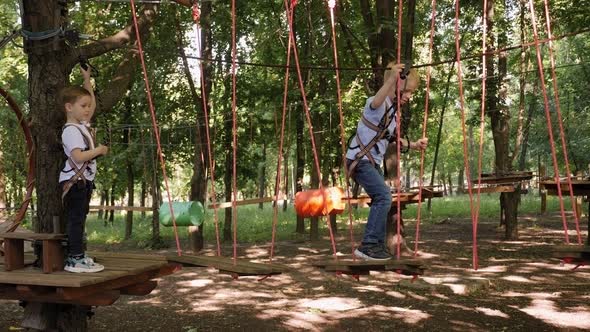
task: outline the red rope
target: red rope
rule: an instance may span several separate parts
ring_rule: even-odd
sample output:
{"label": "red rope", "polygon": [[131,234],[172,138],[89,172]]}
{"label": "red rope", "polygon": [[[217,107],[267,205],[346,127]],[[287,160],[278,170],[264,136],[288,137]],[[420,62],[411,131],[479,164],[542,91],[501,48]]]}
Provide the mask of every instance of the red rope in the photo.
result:
{"label": "red rope", "polygon": [[[298,78],[299,87],[301,92],[303,104],[304,109],[308,125],[308,129],[312,146],[312,150],[316,169],[319,182],[319,187],[322,188],[323,186],[321,179],[321,172],[319,160],[313,130],[313,126],[309,109],[305,90],[303,82],[297,48],[294,35],[293,26],[293,14],[288,15],[289,21],[288,23],[289,27],[290,40],[293,45],[293,49]],[[289,0],[285,0],[285,6],[287,11],[293,11],[297,1],[292,1],[293,5],[289,10],[288,1]]]}
{"label": "red rope", "polygon": [[[275,202],[273,210],[272,233],[270,256],[269,260],[272,264],[274,254],[276,235],[276,231],[278,220],[278,198],[280,190],[281,178],[281,165],[283,154],[284,135],[286,116],[288,91],[289,71],[289,67],[291,59],[291,35],[289,35],[289,39],[287,51],[287,67],[285,71],[284,87],[282,116],[279,149],[279,154],[277,164],[277,175],[276,179],[277,183],[275,189]],[[293,13],[286,10],[287,20],[288,21],[290,20],[289,16]]]}
{"label": "red rope", "polygon": [[[337,47],[335,27],[335,20],[334,16],[335,0],[328,0],[328,5],[330,12],[332,39],[332,46],[334,58],[337,91],[338,107],[339,113],[340,139],[342,151],[342,160],[346,182],[346,193],[350,193],[349,172],[348,165],[346,161],[346,151],[347,153],[344,123],[344,116],[342,106],[342,101],[340,76]],[[354,254],[355,249],[352,212],[352,204],[347,204],[348,211],[349,233],[351,244],[351,251],[354,262],[357,258]]]}
{"label": "red rope", "polygon": [[26,144],[26,149],[28,157],[28,164],[26,184],[27,182],[25,197],[16,215],[12,221],[12,225],[5,232],[11,232],[15,230],[24,218],[27,210],[32,198],[32,194],[35,186],[35,156],[36,152],[34,147],[32,135],[28,124],[20,108],[16,102],[6,90],[0,88],[0,95],[4,98],[8,105],[14,112],[24,135]]}
{"label": "red rope", "polygon": [[[288,0],[285,0],[285,5],[286,11],[290,13],[288,16],[289,21],[288,23],[289,27],[290,41],[292,43],[295,61],[298,77],[299,87],[301,92],[303,103],[305,113],[312,147],[313,156],[319,182],[319,187],[323,188],[320,165],[313,130],[313,126],[309,109],[306,97],[306,94],[301,73],[297,47],[295,40],[293,28],[293,14],[295,3],[290,9],[288,5]],[[335,257],[337,253],[333,231],[330,223],[328,221],[328,226],[333,253]]]}
{"label": "red rope", "polygon": [[[216,240],[217,256],[221,256],[221,250],[218,211],[215,187],[215,165],[211,146],[211,142],[209,128],[209,120],[207,103],[206,82],[203,67],[203,62],[199,60],[199,65],[201,85],[201,89],[203,108],[206,137],[211,180],[211,199],[214,209],[214,220]],[[193,18],[194,22],[197,27],[196,39],[197,51],[201,56],[201,39],[200,34],[201,28],[199,24],[200,13],[197,2],[193,3]],[[199,15],[195,15],[197,12]]]}
{"label": "red rope", "polygon": [[550,13],[549,12],[549,6],[547,0],[544,1],[546,25],[549,42],[549,50],[551,70],[553,89],[554,94],[556,111],[558,118],[558,122],[560,130],[560,135],[566,170],[566,175],[572,207],[575,222],[578,244],[582,244],[581,234],[580,230],[578,214],[576,212],[576,203],[575,201],[568,155],[565,138],[565,134],[560,106],[560,102],[558,90],[557,78],[555,70],[555,62],[553,49]]}
{"label": "red rope", "polygon": [[182,251],[180,245],[175,217],[172,202],[166,170],[165,163],[161,147],[160,138],[152,96],[144,57],[144,53],[141,41],[141,38],[138,24],[136,14],[135,0],[130,0],[131,7],[134,26],[138,45],[139,53],[146,90],[149,107],[157,145],[157,150],[160,162],[166,189],[171,217],[173,224],[174,233],[176,242],[178,256],[182,256]]}
{"label": "red rope", "polygon": [[[480,105],[480,128],[479,135],[480,133],[479,143],[477,179],[478,177],[475,211],[472,216],[472,228],[474,243],[474,247],[477,243],[478,225],[480,212],[481,196],[481,182],[483,151],[485,120],[486,94],[487,74],[487,58],[485,52],[487,48],[487,10],[488,4],[487,0],[483,0],[482,27],[483,31],[482,36],[482,49],[484,52],[482,56],[482,93]],[[477,255],[477,248],[474,248],[475,255]]]}
{"label": "red rope", "polygon": [[472,237],[473,241],[472,256],[472,263],[475,270],[477,270],[478,266],[477,235],[475,225],[475,211],[474,207],[472,187],[470,171],[468,159],[467,136],[466,125],[465,106],[463,86],[463,82],[461,60],[459,25],[460,10],[459,0],[456,0],[455,5],[455,43],[457,62],[457,72],[459,87],[461,118],[463,141],[464,165],[466,174],[470,201],[471,215],[473,228]]}
{"label": "red rope", "polygon": [[232,28],[232,65],[231,69],[232,73],[232,122],[233,144],[233,153],[232,192],[233,190],[232,199],[232,213],[233,235],[233,258],[234,266],[237,262],[237,121],[236,98],[236,42],[236,11],[235,0],[232,0],[231,6]]}
{"label": "red rope", "polygon": [[[398,75],[396,85],[397,102],[396,109],[396,128],[397,138],[396,142],[397,146],[396,155],[397,159],[396,164],[396,184],[397,201],[396,203],[397,207],[396,230],[397,237],[396,254],[396,258],[399,259],[401,255],[401,185],[400,174],[401,170],[400,166],[401,162],[401,115],[402,117],[401,108],[401,94],[400,85],[401,81],[399,73],[394,73]],[[398,8],[398,24],[397,47],[397,64],[400,64],[401,60],[401,43],[402,37],[401,33],[402,29],[402,15],[403,1],[400,0]]]}
{"label": "red rope", "polygon": [[568,228],[565,213],[561,187],[560,183],[558,166],[557,161],[555,145],[553,134],[549,103],[544,75],[544,69],[538,36],[537,25],[533,1],[529,0],[529,7],[531,14],[531,18],[535,43],[537,60],[538,64],[539,76],[543,92],[544,106],[547,123],[547,128],[549,136],[552,159],[553,162],[554,174],[560,205],[560,209],[565,235],[566,244],[569,244],[569,239]]}
{"label": "red rope", "polygon": [[[424,170],[425,151],[421,150],[420,162],[419,185],[418,202],[414,250],[414,257],[417,257],[418,252],[420,229],[422,198],[422,194]],[[432,67],[428,67],[427,71],[425,100],[424,113],[422,128],[422,138],[426,138],[427,124],[429,109],[430,88],[431,78],[431,71]],[[433,54],[433,49],[435,29],[436,9],[436,0],[432,0],[431,5],[432,6],[430,35],[429,44],[429,62],[432,62]]]}

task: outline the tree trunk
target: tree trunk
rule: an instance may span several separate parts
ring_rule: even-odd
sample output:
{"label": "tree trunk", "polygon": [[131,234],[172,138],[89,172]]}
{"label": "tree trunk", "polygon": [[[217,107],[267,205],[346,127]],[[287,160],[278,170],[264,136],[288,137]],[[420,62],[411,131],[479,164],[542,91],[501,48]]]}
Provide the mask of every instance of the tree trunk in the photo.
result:
{"label": "tree trunk", "polygon": [[25,306],[25,311],[22,326],[27,329],[46,331],[78,331],[82,332],[88,330],[88,318],[91,307],[87,306],[49,303],[31,302],[27,302]]}
{"label": "tree trunk", "polygon": [[[486,63],[488,76],[497,76],[497,80],[489,81],[489,92],[487,96],[487,103],[488,113],[490,117],[495,149],[495,168],[496,174],[500,175],[509,173],[512,169],[510,154],[510,131],[509,114],[505,99],[506,93],[505,79],[507,72],[507,60],[505,55],[500,54],[498,61],[498,69],[496,73],[495,68],[495,62],[491,59]],[[518,239],[517,211],[520,198],[520,186],[517,186],[516,191],[509,193],[501,193],[500,198],[501,206],[503,210],[504,221],[505,225],[505,237],[508,241]],[[495,10],[499,9],[503,11],[504,5],[503,1],[498,0],[497,2],[493,1],[488,2],[488,8],[487,23],[488,31],[493,32],[496,21]],[[498,29],[497,33],[498,47],[504,47],[507,40],[506,32],[502,29]],[[490,37],[487,42],[488,47],[487,51],[493,51],[495,48],[493,34],[490,32]],[[498,22],[502,25],[502,16],[498,15]]]}
{"label": "tree trunk", "polygon": [[[100,201],[99,205],[101,206],[105,206],[107,204],[107,200],[106,195],[107,195],[105,190],[101,190],[99,195],[100,197]],[[104,214],[105,210],[101,209],[99,209],[98,212],[98,217],[96,217],[100,220],[103,219]],[[106,227],[106,222],[105,225]]]}
{"label": "tree trunk", "polygon": [[[134,179],[133,160],[132,155],[128,153],[126,160],[127,182],[127,189],[128,197],[127,206],[131,207],[134,203]],[[123,239],[127,240],[131,238],[133,231],[133,211],[126,211],[125,235]],[[125,105],[125,109],[124,122],[129,125],[132,121],[132,105],[131,100],[128,93],[124,100]],[[127,147],[131,148],[132,138],[131,127],[126,127],[123,132],[123,142],[127,143]],[[132,89],[132,84],[129,88]]]}
{"label": "tree trunk", "polygon": [[[110,202],[110,206],[115,206],[115,185],[113,182],[110,189],[110,196],[109,194]],[[108,218],[108,222],[110,222],[111,226],[113,225],[114,221],[114,210],[109,210],[111,211],[108,211],[109,216]]]}
{"label": "tree trunk", "polygon": [[6,195],[6,184],[5,171],[3,155],[2,151],[0,149],[0,220],[2,220],[2,218],[5,214],[7,206],[6,203],[7,200]]}
{"label": "tree trunk", "polygon": [[150,188],[150,195],[152,198],[152,238],[151,240],[153,249],[161,246],[162,240],[160,236],[160,206],[162,203],[162,198],[158,168],[157,166],[158,162],[158,158],[156,148],[154,147],[155,141],[153,133],[150,137],[150,146],[149,153],[151,164]]}
{"label": "tree trunk", "polygon": [[[442,130],[444,121],[444,117],[446,109],[450,86],[450,81],[453,74],[453,69],[456,62],[452,62],[447,76],[447,81],[445,87],[445,91],[443,100],[442,105],[441,113],[439,117],[439,123],[436,140],[435,149],[433,160],[433,164],[431,174],[430,182],[430,186],[434,185],[436,170],[438,162],[438,158],[441,140],[442,140]],[[427,207],[428,211],[431,211],[431,199],[429,197]]]}
{"label": "tree trunk", "polygon": [[447,178],[448,190],[448,194],[450,197],[453,193],[452,175],[451,173],[450,173],[451,172],[447,173]]}
{"label": "tree trunk", "polygon": [[[29,107],[31,111],[31,130],[36,153],[36,169],[44,171],[36,173],[36,189],[37,201],[42,203],[37,208],[37,216],[33,226],[35,232],[43,233],[53,231],[53,217],[62,215],[61,195],[56,193],[58,187],[58,175],[63,164],[63,149],[60,142],[60,131],[65,119],[64,113],[60,111],[56,98],[60,90],[68,84],[69,76],[80,55],[91,58],[121,47],[135,38],[132,27],[128,26],[114,35],[93,43],[77,48],[66,45],[64,39],[58,36],[41,40],[25,40],[24,45],[28,57]],[[67,1],[55,0],[38,1],[32,0],[23,0],[21,8],[23,29],[36,33],[65,27],[68,19]],[[119,69],[127,70],[118,80],[114,80],[110,89],[105,91],[109,96],[107,105],[114,105],[121,97],[124,90],[120,88],[119,84],[126,86],[131,78],[129,73],[133,71],[132,60],[134,56],[129,51],[116,74],[122,73]],[[154,6],[148,5],[138,20],[143,34],[152,23],[155,13]]]}
{"label": "tree trunk", "polygon": [[[196,117],[197,136],[194,149],[193,168],[193,174],[191,178],[191,188],[189,200],[194,201],[198,201],[206,205],[207,197],[207,176],[213,166],[208,165],[210,144],[206,135],[208,123],[201,121]],[[198,96],[192,75],[190,71],[188,61],[184,50],[181,27],[177,14],[175,20],[177,28],[178,44],[179,52],[183,62],[183,69],[188,82],[194,104],[196,108],[200,108],[200,112],[194,114],[203,114],[204,119],[205,110],[204,107],[211,109],[210,105],[204,105],[203,102],[210,93],[211,89],[211,77],[212,71],[208,62],[202,62],[201,97]],[[212,2],[203,2],[201,5],[200,25],[201,29],[200,42],[201,56],[205,58],[211,58],[211,20]],[[189,226],[188,228],[190,247],[193,252],[198,252],[204,247],[204,223],[198,226]]]}
{"label": "tree trunk", "polygon": [[[266,164],[267,144],[263,142],[262,159],[259,165],[259,174],[258,187],[259,185],[258,192],[258,197],[262,199],[266,196]],[[261,211],[262,210],[264,206],[263,202],[260,202],[258,207]]]}
{"label": "tree trunk", "polygon": [[465,172],[464,168],[461,168],[458,173],[457,186],[456,192],[459,196],[460,195],[465,193],[465,181],[464,176]]}

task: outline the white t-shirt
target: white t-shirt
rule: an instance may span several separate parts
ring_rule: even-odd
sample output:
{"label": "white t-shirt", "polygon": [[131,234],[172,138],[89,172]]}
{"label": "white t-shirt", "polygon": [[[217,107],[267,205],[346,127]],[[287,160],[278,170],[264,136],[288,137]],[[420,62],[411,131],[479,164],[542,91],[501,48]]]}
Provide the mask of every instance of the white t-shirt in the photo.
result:
{"label": "white t-shirt", "polygon": [[[89,149],[95,149],[94,141],[86,125],[67,123],[62,133],[62,142],[65,154],[69,158],[65,162],[64,167],[60,173],[59,180],[60,183],[68,180],[74,176],[76,172],[71,166],[69,160],[71,159],[79,170],[82,167],[84,163],[77,163],[71,158],[71,152],[77,148],[83,151]],[[96,160],[91,160],[83,173],[85,180],[93,181],[97,170]]]}
{"label": "white t-shirt", "polygon": [[[393,108],[388,112],[394,112],[392,120],[387,128],[387,130],[390,135],[394,135],[397,125],[396,106],[391,99],[387,96],[382,104],[375,109],[372,110],[371,103],[375,97],[374,96],[367,99],[363,110],[363,114],[367,120],[375,125],[378,125],[386,112],[391,107]],[[367,145],[374,138],[377,133],[366,125],[361,119],[358,123],[356,134],[361,141],[363,145]],[[380,165],[384,157],[385,152],[389,143],[388,139],[382,138],[371,148],[369,152],[379,166]],[[361,150],[355,137],[353,137],[348,148],[346,156],[347,159],[356,160],[356,154]],[[369,159],[366,154],[362,159]]]}

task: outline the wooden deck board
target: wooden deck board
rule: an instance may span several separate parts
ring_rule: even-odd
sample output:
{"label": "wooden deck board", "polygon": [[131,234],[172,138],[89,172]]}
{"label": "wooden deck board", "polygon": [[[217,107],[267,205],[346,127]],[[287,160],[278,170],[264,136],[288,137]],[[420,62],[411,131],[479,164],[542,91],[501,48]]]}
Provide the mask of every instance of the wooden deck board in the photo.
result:
{"label": "wooden deck board", "polygon": [[582,245],[565,245],[561,246],[557,246],[553,248],[553,252],[552,254],[554,258],[566,259],[568,258],[583,261],[590,261],[590,246]]}
{"label": "wooden deck board", "polygon": [[280,274],[286,271],[288,267],[276,264],[267,264],[255,263],[241,259],[236,260],[236,263],[231,257],[206,256],[185,255],[181,256],[169,255],[165,257],[171,262],[179,263],[186,265],[209,267],[217,268],[219,270],[223,272],[235,273],[239,275],[269,275]]}
{"label": "wooden deck board", "polygon": [[97,273],[83,274],[76,274],[65,271],[56,272],[49,274],[43,274],[41,269],[29,267],[23,269],[6,272],[1,264],[0,266],[0,284],[27,285],[61,287],[81,287],[98,284],[126,276],[139,274],[147,271],[158,270],[168,264],[163,260],[140,260],[105,258],[99,258],[97,261],[105,266],[105,270]]}
{"label": "wooden deck board", "polygon": [[349,274],[366,274],[370,271],[398,271],[404,274],[414,275],[415,274],[421,275],[427,267],[425,265],[422,261],[414,259],[394,259],[382,261],[360,260],[353,260],[350,258],[344,258],[336,261],[332,259],[328,260],[317,261],[311,264],[316,267],[322,268],[330,272],[341,272]]}

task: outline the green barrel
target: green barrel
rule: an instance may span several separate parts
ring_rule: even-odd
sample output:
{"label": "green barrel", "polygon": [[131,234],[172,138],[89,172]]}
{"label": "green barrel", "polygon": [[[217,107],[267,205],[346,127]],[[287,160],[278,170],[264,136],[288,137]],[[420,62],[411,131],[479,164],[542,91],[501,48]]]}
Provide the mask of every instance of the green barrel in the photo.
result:
{"label": "green barrel", "polygon": [[[197,201],[190,201],[188,202],[174,202],[172,203],[176,224],[178,226],[198,226],[202,224],[204,219],[205,213],[203,205]],[[168,202],[161,204],[159,211],[159,222],[164,226],[173,226],[173,223]]]}

